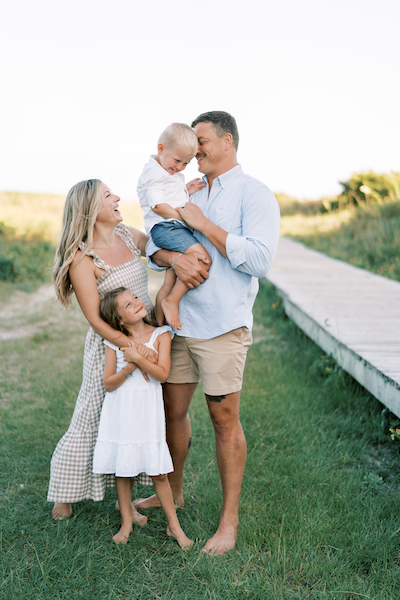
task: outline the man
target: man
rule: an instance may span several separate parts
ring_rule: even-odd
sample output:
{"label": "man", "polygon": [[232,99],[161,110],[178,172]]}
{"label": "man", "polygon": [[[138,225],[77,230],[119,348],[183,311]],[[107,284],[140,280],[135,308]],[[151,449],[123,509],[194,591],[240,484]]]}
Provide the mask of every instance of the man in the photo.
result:
{"label": "man", "polygon": [[[190,201],[179,211],[183,220],[195,230],[194,235],[209,253],[212,261],[209,273],[201,266],[202,255],[193,258],[174,252],[158,249],[149,241],[148,252],[159,266],[173,266],[177,275],[191,288],[180,302],[179,309],[182,329],[175,332],[171,357],[171,372],[164,389],[167,423],[167,438],[174,464],[174,472],[168,476],[177,506],[183,506],[182,480],[185,461],[190,448],[191,428],[188,411],[197,383],[201,381],[215,433],[217,459],[223,491],[223,503],[219,526],[215,534],[206,544],[203,550],[210,555],[222,554],[235,547],[239,521],[238,516],[239,499],[246,458],[246,443],[239,417],[240,392],[247,349],[251,343],[252,309],[258,289],[258,278],[264,276],[273,264],[278,241],[280,216],[278,205],[274,195],[264,184],[244,174],[237,161],[236,154],[239,138],[235,119],[226,112],[214,111],[199,116],[192,124],[198,138],[199,148],[196,156],[199,169],[204,175],[205,187],[191,196]],[[138,509],[158,505],[155,496],[134,502]]]}

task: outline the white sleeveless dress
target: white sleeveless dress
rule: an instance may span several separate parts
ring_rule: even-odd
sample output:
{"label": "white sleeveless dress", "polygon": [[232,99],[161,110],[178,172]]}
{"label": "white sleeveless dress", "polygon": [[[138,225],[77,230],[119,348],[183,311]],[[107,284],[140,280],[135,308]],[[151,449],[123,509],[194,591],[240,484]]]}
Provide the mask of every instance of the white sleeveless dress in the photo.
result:
{"label": "white sleeveless dress", "polygon": [[[103,383],[105,348],[102,338],[90,327],[86,336],[83,364],[83,379],[69,429],[58,443],[52,457],[50,471],[50,479],[47,500],[51,502],[60,502],[73,503],[88,499],[99,501],[103,499],[106,488],[115,486],[114,475],[94,474],[92,466],[93,453],[96,442],[101,409],[106,392]],[[146,267],[142,264],[140,250],[135,246],[131,233],[125,225],[119,223],[114,232],[121,238],[132,253],[132,259],[114,267],[108,265],[91,249],[88,254],[99,268],[104,270],[104,274],[96,281],[100,300],[108,292],[120,286],[125,287],[133,292],[144,301],[148,310],[153,309],[148,292],[148,276]],[[152,485],[152,479],[141,474],[138,479],[141,484]],[[83,242],[80,248],[85,248]]]}
{"label": "white sleeveless dress", "polygon": [[[93,463],[93,473],[112,473],[119,477],[134,477],[143,472],[150,476],[155,476],[173,471],[173,464],[166,440],[164,407],[161,383],[151,377],[149,383],[145,380],[140,370],[136,369],[131,376],[126,379],[122,385],[112,392],[106,393],[101,414],[97,441],[94,452]],[[159,335],[168,332],[173,335],[169,326],[162,326],[154,330],[149,341],[145,345],[155,351],[154,344]],[[114,345],[106,341],[104,343],[116,352],[117,360],[116,373],[129,363],[124,361],[123,353]]]}

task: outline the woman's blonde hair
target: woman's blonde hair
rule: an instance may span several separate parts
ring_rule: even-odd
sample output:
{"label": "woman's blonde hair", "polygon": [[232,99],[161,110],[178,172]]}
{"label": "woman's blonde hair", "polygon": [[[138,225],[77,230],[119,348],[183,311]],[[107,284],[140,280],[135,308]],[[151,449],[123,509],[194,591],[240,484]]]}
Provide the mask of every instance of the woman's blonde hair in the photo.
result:
{"label": "woman's blonde hair", "polygon": [[57,296],[63,306],[67,307],[70,303],[73,290],[69,276],[69,268],[81,243],[85,241],[85,247],[82,251],[79,261],[86,255],[93,245],[93,236],[94,226],[100,207],[100,189],[101,181],[97,179],[92,179],[80,182],[73,186],[67,195],[63,211],[62,226],[59,245],[56,251],[53,268],[53,280]]}

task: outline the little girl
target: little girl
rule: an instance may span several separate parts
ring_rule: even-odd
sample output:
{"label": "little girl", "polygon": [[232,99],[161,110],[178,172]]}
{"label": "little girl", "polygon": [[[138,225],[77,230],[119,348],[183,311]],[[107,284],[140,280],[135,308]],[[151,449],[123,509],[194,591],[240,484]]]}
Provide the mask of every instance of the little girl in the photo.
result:
{"label": "little girl", "polygon": [[[147,312],[144,302],[127,289],[121,287],[108,293],[100,303],[101,317],[110,325],[130,337],[136,363],[127,363],[123,358],[123,353],[115,346],[106,340],[104,382],[107,392],[103,404],[93,462],[93,472],[100,474],[115,474],[118,501],[122,519],[121,529],[112,539],[117,543],[126,544],[134,522],[144,524],[148,519],[136,511],[131,502],[134,477],[143,471],[153,479],[155,491],[167,519],[167,535],[175,537],[181,547],[187,548],[193,544],[180,527],[167,474],[174,470],[165,435],[165,418],[161,383],[167,379],[170,369],[171,328],[167,326],[153,327],[146,318]],[[151,358],[151,349],[159,355],[156,365]]]}

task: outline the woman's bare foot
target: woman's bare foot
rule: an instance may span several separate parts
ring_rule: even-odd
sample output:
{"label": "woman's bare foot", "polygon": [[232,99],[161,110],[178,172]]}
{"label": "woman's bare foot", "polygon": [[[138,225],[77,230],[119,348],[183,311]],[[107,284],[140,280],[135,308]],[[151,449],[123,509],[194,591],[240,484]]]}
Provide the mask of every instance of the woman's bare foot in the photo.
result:
{"label": "woman's bare foot", "polygon": [[181,323],[179,319],[179,304],[170,300],[169,296],[161,301],[161,306],[166,320],[170,326],[175,328],[181,331]]}
{"label": "woman's bare foot", "polygon": [[64,520],[70,518],[72,515],[72,510],[71,503],[67,503],[55,502],[53,508],[51,512],[53,519],[58,520]]}
{"label": "woman's bare foot", "polygon": [[[148,517],[139,513],[136,509],[133,501],[131,504],[130,510],[133,523],[134,523],[140,526],[144,526],[146,525],[148,521]],[[115,506],[116,511],[120,511],[119,503],[117,499]]]}
{"label": "woman's bare foot", "polygon": [[113,536],[113,539],[116,544],[127,544],[129,536],[132,531],[132,525],[127,524],[123,524],[119,532]]}
{"label": "woman's bare foot", "polygon": [[232,525],[230,526],[219,527],[217,531],[213,537],[209,539],[202,551],[209,555],[221,555],[235,548],[238,528]]}
{"label": "woman's bare foot", "polygon": [[[155,494],[147,498],[140,498],[135,500],[134,499],[132,503],[134,507],[141,510],[151,508],[157,508],[162,507],[156,495]],[[184,507],[184,501],[183,496],[179,500],[174,499],[174,504],[176,509]]]}
{"label": "woman's bare foot", "polygon": [[174,530],[169,526],[168,525],[166,532],[168,536],[173,537],[176,539],[180,547],[187,550],[193,546],[194,542],[187,537],[181,528]]}

